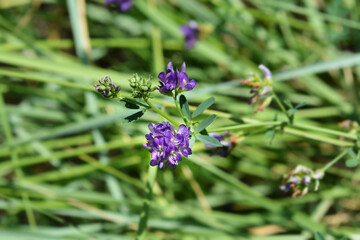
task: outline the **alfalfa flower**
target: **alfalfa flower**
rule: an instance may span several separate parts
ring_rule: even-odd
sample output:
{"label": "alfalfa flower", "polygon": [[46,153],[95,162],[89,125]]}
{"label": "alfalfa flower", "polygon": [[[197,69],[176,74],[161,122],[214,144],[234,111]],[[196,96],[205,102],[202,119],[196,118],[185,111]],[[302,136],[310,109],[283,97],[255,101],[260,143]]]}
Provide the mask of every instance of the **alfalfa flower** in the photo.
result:
{"label": "alfalfa flower", "polygon": [[103,78],[100,80],[99,80],[98,84],[95,84],[95,89],[105,97],[108,98],[113,98],[118,97],[118,93],[120,92],[120,86],[118,86],[114,83],[111,81],[110,77],[106,76],[108,77]]}
{"label": "alfalfa flower", "polygon": [[262,111],[271,103],[272,97],[271,93],[272,89],[272,76],[271,72],[265,65],[261,64],[260,66],[259,64],[259,69],[263,72],[264,78],[263,80],[259,77],[255,75],[247,79],[241,81],[240,84],[245,84],[251,86],[252,88],[250,92],[253,95],[250,100],[249,104],[251,105],[257,102],[261,102],[260,103],[259,107],[255,110],[255,113],[259,111]]}
{"label": "alfalfa flower", "polygon": [[299,165],[296,168],[285,175],[284,176],[283,184],[279,187],[282,191],[287,192],[291,190],[293,191],[292,197],[296,197],[298,195],[302,196],[306,194],[308,190],[310,184],[314,179],[315,185],[314,190],[317,191],[319,186],[319,180],[323,178],[324,174],[324,172],[320,170],[316,170],[315,172],[305,166]]}
{"label": "alfalfa flower", "polygon": [[180,29],[184,36],[185,40],[185,46],[188,50],[194,47],[196,44],[199,38],[199,27],[197,22],[193,20],[192,20],[186,25],[182,25]]}
{"label": "alfalfa flower", "polygon": [[128,10],[132,7],[133,3],[133,0],[106,0],[105,3],[107,5],[113,4],[117,6],[120,11],[124,12]]}
{"label": "alfalfa flower", "polygon": [[184,61],[180,70],[180,72],[177,68],[175,72],[171,61],[167,65],[167,70],[165,74],[165,72],[161,72],[158,76],[158,78],[162,81],[159,81],[160,85],[158,88],[159,92],[166,95],[171,94],[173,90],[184,91],[189,91],[193,89],[196,85],[196,81],[194,79],[190,80],[188,76],[185,72],[186,68],[186,65]]}
{"label": "alfalfa flower", "polygon": [[170,164],[175,169],[179,161],[182,161],[182,156],[187,157],[192,154],[192,150],[189,146],[190,128],[188,128],[184,125],[180,125],[177,130],[171,126],[169,122],[165,122],[156,124],[150,123],[148,127],[151,133],[144,135],[148,142],[142,145],[150,148],[149,151],[151,153],[151,157],[150,166],[159,166],[159,168],[168,167]]}

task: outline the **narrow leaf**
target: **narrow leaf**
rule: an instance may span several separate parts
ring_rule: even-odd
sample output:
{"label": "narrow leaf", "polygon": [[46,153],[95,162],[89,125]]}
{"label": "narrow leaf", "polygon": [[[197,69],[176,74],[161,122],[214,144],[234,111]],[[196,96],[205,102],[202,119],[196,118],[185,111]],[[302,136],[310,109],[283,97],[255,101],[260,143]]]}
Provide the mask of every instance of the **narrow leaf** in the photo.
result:
{"label": "narrow leaf", "polygon": [[315,236],[315,240],[325,240],[325,238],[320,232],[316,232]]}
{"label": "narrow leaf", "polygon": [[189,140],[189,147],[192,148],[194,146],[195,142],[195,138],[196,137],[192,136],[191,137]]}
{"label": "narrow leaf", "polygon": [[129,123],[134,121],[137,120],[143,116],[144,112],[145,111],[141,110],[139,111],[138,111],[126,117],[121,121],[124,123]]}
{"label": "narrow leaf", "polygon": [[217,147],[222,147],[222,145],[219,141],[218,139],[205,135],[201,135],[197,137],[197,139],[205,144]]}
{"label": "narrow leaf", "polygon": [[198,116],[208,108],[215,102],[215,98],[213,97],[211,97],[209,98],[200,104],[193,113],[192,116],[194,118]]}
{"label": "narrow leaf", "polygon": [[211,115],[204,119],[195,129],[194,133],[196,134],[200,132],[210,125],[216,118],[216,115],[214,114],[212,115]]}
{"label": "narrow leaf", "polygon": [[288,110],[288,114],[291,116],[295,114],[298,110],[294,108]]}
{"label": "narrow leaf", "polygon": [[299,102],[301,103],[297,104],[295,108],[298,109],[299,109],[307,105],[307,103],[305,102]]}
{"label": "narrow leaf", "polygon": [[191,120],[191,118],[188,102],[185,96],[183,95],[181,95],[180,98],[180,103],[181,111],[185,117],[189,120]]}
{"label": "narrow leaf", "polygon": [[131,109],[137,109],[141,108],[136,104],[125,100],[120,100],[120,105],[126,108]]}

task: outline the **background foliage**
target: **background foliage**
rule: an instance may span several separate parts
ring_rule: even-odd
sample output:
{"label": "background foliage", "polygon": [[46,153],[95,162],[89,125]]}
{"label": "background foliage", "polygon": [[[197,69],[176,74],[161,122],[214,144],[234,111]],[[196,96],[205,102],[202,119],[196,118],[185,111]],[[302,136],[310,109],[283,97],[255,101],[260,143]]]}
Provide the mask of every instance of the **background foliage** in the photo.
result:
{"label": "background foliage", "polygon": [[[256,66],[263,63],[273,71],[274,87],[280,98],[287,99],[293,104],[307,102],[295,115],[295,122],[344,131],[351,130],[337,125],[344,120],[358,121],[359,101],[360,23],[359,6],[356,0],[301,0],[254,0],[250,1],[228,0],[135,0],[133,9],[120,14],[115,7],[105,7],[102,1],[86,1],[86,18],[82,18],[80,1],[30,0],[2,0],[0,4],[0,107],[1,113],[0,144],[0,237],[8,240],[13,239],[131,239],[135,237],[144,196],[150,156],[147,150],[142,146],[149,122],[162,122],[163,118],[149,111],[135,123],[127,124],[131,110],[126,110],[116,101],[107,100],[94,93],[93,83],[102,77],[109,76],[122,87],[123,94],[129,91],[128,80],[134,72],[147,76],[164,71],[167,61],[173,61],[176,67],[186,60],[188,75],[199,83],[193,91],[185,94],[193,111],[200,102],[212,96],[217,100],[210,111],[206,111],[204,118],[216,111],[218,116],[213,127],[230,125],[236,121],[256,120],[261,121],[285,120],[276,106],[254,115],[255,107],[247,105],[249,90],[238,83],[252,72],[260,73]],[[265,126],[249,130],[236,130],[239,142],[227,158],[216,156],[200,143],[195,143],[193,155],[182,162],[176,170],[166,169],[158,171],[154,186],[146,239],[284,239],[289,240],[312,239],[314,232],[320,232],[332,239],[360,239],[359,169],[346,168],[343,161],[328,170],[318,192],[312,192],[301,198],[293,198],[279,190],[282,176],[299,164],[315,169],[323,166],[351,144],[328,133],[317,133],[312,129],[287,128],[270,139]],[[202,25],[203,38],[191,51],[186,51],[179,27],[191,19]],[[156,101],[170,113],[176,112],[166,96]]]}

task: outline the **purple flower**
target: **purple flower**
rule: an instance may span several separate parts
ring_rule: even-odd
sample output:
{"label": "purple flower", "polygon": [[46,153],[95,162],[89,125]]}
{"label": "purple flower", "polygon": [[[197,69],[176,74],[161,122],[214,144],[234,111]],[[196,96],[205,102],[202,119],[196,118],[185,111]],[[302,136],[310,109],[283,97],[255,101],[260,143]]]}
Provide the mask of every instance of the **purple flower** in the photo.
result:
{"label": "purple flower", "polygon": [[177,88],[179,84],[179,73],[178,69],[176,69],[176,73],[173,68],[172,62],[169,62],[167,65],[167,72],[161,72],[158,76],[158,78],[162,81],[158,82],[160,83],[160,87],[157,89],[163,94],[168,94],[173,90]]}
{"label": "purple flower", "polygon": [[150,133],[145,135],[148,142],[142,145],[150,148],[149,151],[151,154],[151,158],[150,165],[154,166],[158,165],[160,169],[165,165],[166,169],[170,164],[175,169],[179,161],[182,161],[182,155],[187,157],[193,153],[189,146],[190,128],[188,128],[184,125],[180,125],[178,130],[172,127],[169,122],[164,122],[156,124],[150,123],[149,126]]}
{"label": "purple flower", "polygon": [[134,0],[106,0],[105,3],[106,5],[115,4],[118,8],[120,11],[124,12],[128,10],[132,7],[133,1]]}
{"label": "purple flower", "polygon": [[171,61],[167,65],[167,70],[165,74],[165,72],[161,72],[158,76],[158,78],[162,81],[159,81],[160,85],[158,89],[162,94],[166,95],[171,94],[172,91],[177,89],[183,91],[189,91],[193,89],[196,85],[196,81],[194,79],[190,80],[189,80],[188,76],[185,72],[186,68],[186,65],[184,61],[183,63],[180,72],[177,68],[175,72]]}
{"label": "purple flower", "polygon": [[189,91],[193,89],[196,85],[196,81],[193,79],[189,81],[189,79],[186,73],[185,74],[186,66],[185,62],[183,62],[180,74],[179,73],[179,78],[180,86],[181,90],[185,91]]}
{"label": "purple flower", "polygon": [[181,30],[185,37],[185,46],[188,50],[195,46],[196,42],[198,41],[199,33],[199,29],[198,24],[196,21],[192,20],[190,21],[189,21],[188,25],[185,25],[181,26],[180,30]]}

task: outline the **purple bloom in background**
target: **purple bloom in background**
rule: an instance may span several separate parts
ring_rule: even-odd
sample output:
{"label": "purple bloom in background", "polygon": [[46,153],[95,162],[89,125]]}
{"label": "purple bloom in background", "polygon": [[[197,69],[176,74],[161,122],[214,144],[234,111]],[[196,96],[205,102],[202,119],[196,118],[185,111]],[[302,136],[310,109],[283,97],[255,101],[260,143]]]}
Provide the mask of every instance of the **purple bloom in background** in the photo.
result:
{"label": "purple bloom in background", "polygon": [[106,5],[115,4],[118,8],[120,11],[124,12],[128,10],[132,7],[133,1],[134,0],[106,0],[105,3]]}
{"label": "purple bloom in background", "polygon": [[221,135],[217,133],[209,133],[209,136],[217,139],[222,145],[222,147],[217,147],[205,144],[204,144],[206,148],[215,148],[214,155],[218,155],[222,157],[227,157],[238,142],[236,136],[229,137],[230,134],[232,134],[228,131],[225,132],[224,131]]}
{"label": "purple bloom in background", "polygon": [[158,76],[158,77],[161,81],[160,80],[160,85],[158,89],[161,93],[166,95],[171,93],[174,89],[179,89],[183,91],[189,91],[193,89],[196,85],[196,81],[194,79],[190,80],[189,80],[188,76],[185,72],[186,68],[186,65],[184,61],[183,63],[180,72],[177,68],[175,72],[172,64],[172,63],[173,62],[169,62],[167,66],[167,70],[165,74],[165,72],[161,72]]}
{"label": "purple bloom in background", "polygon": [[151,154],[151,158],[150,165],[154,166],[158,165],[160,169],[165,165],[166,169],[170,164],[175,169],[179,161],[182,161],[182,155],[186,157],[192,154],[192,151],[189,146],[190,128],[188,128],[184,125],[180,125],[178,130],[172,127],[169,122],[164,122],[156,124],[150,123],[149,126],[150,133],[145,135],[148,142],[142,145],[150,148],[149,151]]}
{"label": "purple bloom in background", "polygon": [[181,26],[180,30],[181,30],[185,37],[185,45],[186,49],[190,49],[195,46],[196,42],[198,41],[199,33],[199,29],[198,24],[196,21],[192,20],[187,24],[189,25],[185,25]]}

